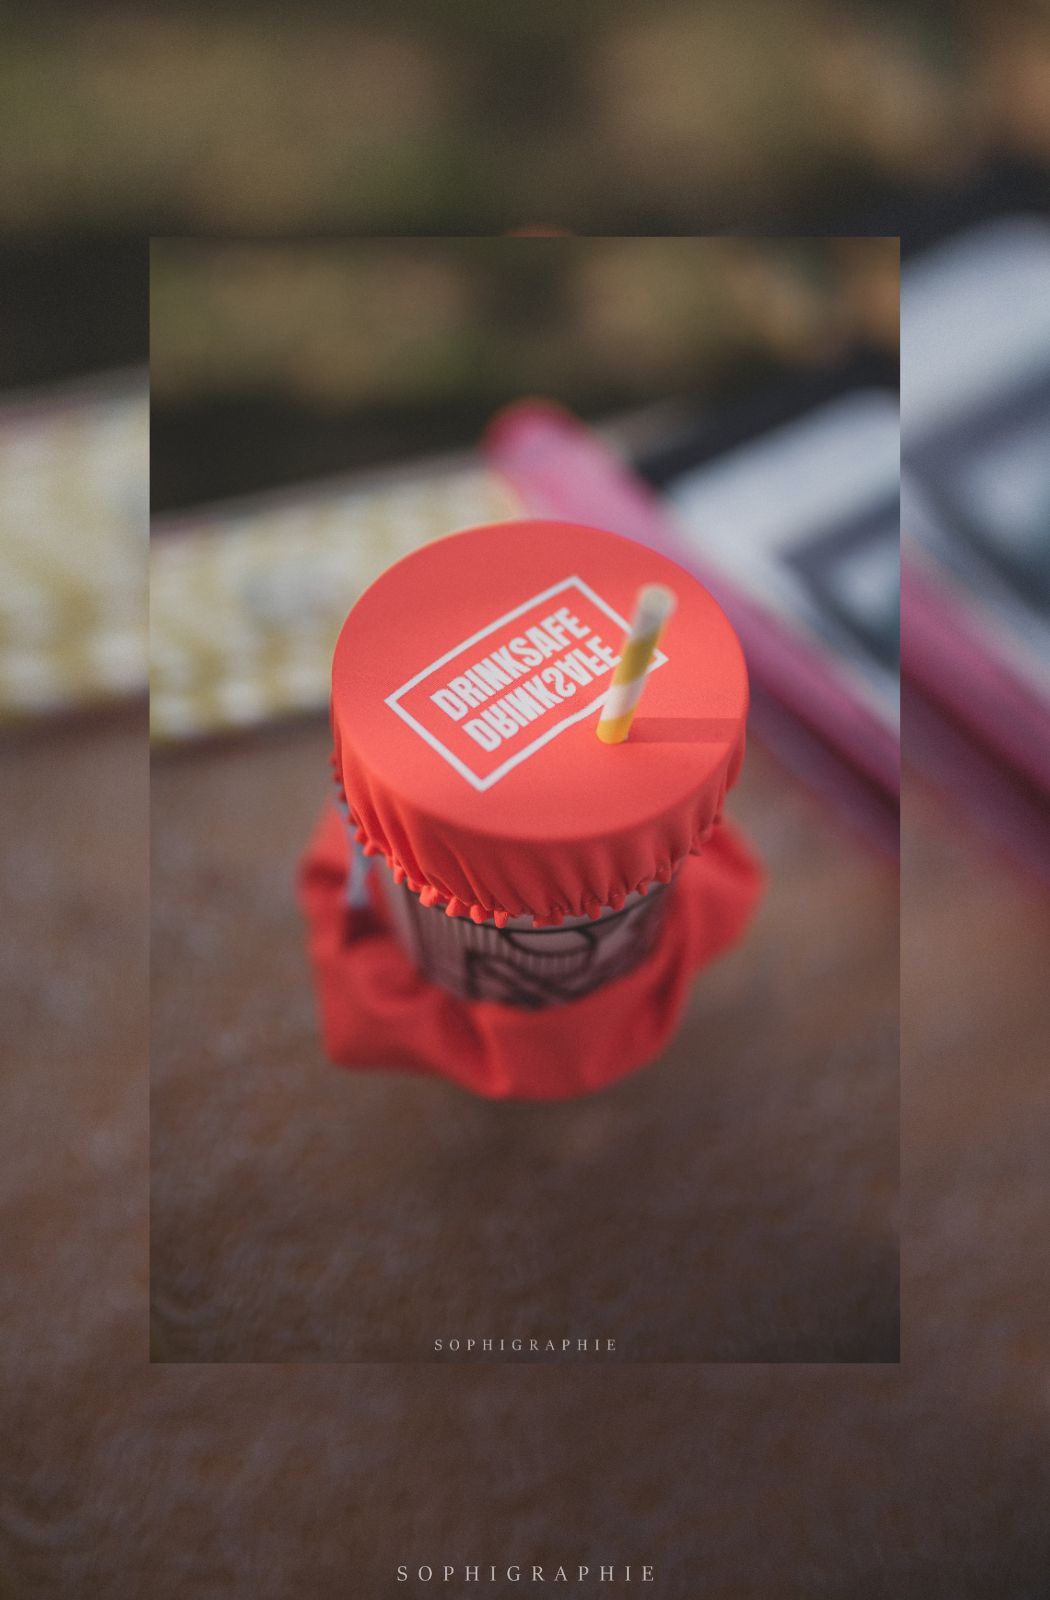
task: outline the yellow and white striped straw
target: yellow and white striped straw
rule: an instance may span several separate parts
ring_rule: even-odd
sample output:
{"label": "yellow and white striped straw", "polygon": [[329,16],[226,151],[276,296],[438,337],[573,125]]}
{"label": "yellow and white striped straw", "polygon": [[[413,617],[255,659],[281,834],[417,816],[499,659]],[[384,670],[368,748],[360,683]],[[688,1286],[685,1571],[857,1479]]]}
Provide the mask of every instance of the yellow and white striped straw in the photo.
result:
{"label": "yellow and white striped straw", "polygon": [[655,584],[643,587],[638,593],[634,617],[609,689],[596,730],[598,738],[608,744],[623,742],[627,737],[644,687],[649,666],[665,626],[676,606],[676,596],[672,590],[662,585]]}

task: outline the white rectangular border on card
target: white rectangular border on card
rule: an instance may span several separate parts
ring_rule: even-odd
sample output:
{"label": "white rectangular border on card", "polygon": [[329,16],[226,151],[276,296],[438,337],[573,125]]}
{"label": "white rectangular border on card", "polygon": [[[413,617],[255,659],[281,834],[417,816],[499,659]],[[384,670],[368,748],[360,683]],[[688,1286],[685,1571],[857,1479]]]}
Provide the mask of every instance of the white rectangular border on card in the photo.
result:
{"label": "white rectangular border on card", "polygon": [[[433,733],[422,725],[399,703],[402,696],[447,662],[537,605],[575,587],[616,623],[625,638],[630,623],[578,576],[571,576],[537,594],[457,645],[416,674],[386,699],[385,703],[395,712],[429,745],[478,791],[485,791],[514,768],[572,724],[581,721],[602,705],[609,688],[608,684],[582,708],[561,719],[516,752],[485,777],[479,777],[453,752],[447,749]],[[658,648],[648,670],[652,671],[667,661],[667,656]]]}

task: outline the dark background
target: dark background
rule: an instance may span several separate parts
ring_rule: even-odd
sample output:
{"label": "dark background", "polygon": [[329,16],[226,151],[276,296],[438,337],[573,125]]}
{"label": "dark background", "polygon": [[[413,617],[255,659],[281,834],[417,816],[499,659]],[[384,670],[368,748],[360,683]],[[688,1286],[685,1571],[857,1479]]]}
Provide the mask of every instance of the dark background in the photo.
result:
{"label": "dark background", "polygon": [[0,73],[0,138],[5,156],[0,198],[0,379],[9,387],[140,359],[145,351],[142,240],[147,235],[273,236],[486,234],[545,224],[585,233],[929,234],[967,205],[1023,195],[1044,183],[1050,148],[1050,25],[1038,0],[990,8],[971,0],[931,3],[801,0],[786,13],[776,0],[717,0],[700,8],[681,0],[537,0],[525,10],[469,0],[394,5],[258,4],[18,8],[8,17]]}
{"label": "dark background", "polygon": [[524,395],[543,394],[596,421],[653,404],[689,411],[692,405],[741,406],[790,373],[799,384],[866,360],[873,380],[896,385],[899,242],[895,239],[506,238],[341,241],[284,244],[155,240],[151,254],[151,368],[152,501],[156,511],[450,449],[473,449],[496,409]]}

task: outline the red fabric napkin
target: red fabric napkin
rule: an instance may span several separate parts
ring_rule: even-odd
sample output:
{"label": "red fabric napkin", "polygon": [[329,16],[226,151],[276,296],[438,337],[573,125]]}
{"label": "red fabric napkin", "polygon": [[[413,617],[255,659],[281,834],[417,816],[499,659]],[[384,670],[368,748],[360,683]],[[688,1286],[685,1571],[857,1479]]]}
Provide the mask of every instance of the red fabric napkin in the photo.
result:
{"label": "red fabric napkin", "polygon": [[553,1101],[595,1092],[655,1058],[673,1035],[695,975],[739,938],[762,892],[762,871],[738,833],[726,822],[717,825],[699,853],[684,860],[656,947],[638,968],[581,999],[537,1011],[486,1001],[467,1001],[443,991],[419,974],[389,928],[381,895],[373,894],[371,909],[353,909],[347,904],[348,840],[342,820],[333,805],[326,810],[300,864],[299,887],[318,993],[324,1045],[331,1060],[347,1067],[402,1068],[439,1075],[482,1097]]}

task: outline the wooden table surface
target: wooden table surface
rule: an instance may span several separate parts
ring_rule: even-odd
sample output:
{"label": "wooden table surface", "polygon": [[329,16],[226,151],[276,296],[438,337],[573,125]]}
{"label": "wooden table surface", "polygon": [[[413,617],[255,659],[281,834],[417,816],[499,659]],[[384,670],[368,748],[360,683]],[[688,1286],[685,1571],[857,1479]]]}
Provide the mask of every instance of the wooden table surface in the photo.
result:
{"label": "wooden table surface", "polygon": [[322,1055],[292,873],[327,790],[329,737],[322,722],[154,758],[152,785],[153,1148],[152,1273],[155,1353],[184,1361],[448,1361],[434,1340],[532,1337],[557,1343],[615,1339],[617,1361],[895,1361],[898,1352],[897,1175],[898,888],[896,874],[859,851],[755,748],[729,808],[755,842],[769,870],[769,893],[745,943],[699,979],[680,1035],[655,1065],[599,1095],[560,1105],[488,1104],[444,1082],[398,1071],[332,1069]]}
{"label": "wooden table surface", "polygon": [[[681,1045],[606,1100],[554,1110],[484,1107],[428,1081],[329,1070],[319,1053],[288,868],[324,790],[320,728],[166,758],[155,770],[155,1287],[163,1364],[146,1364],[145,1116],[146,776],[141,716],[6,742],[0,772],[20,829],[3,840],[3,884],[15,934],[3,949],[8,1055],[0,1136],[4,1385],[0,1389],[0,1595],[9,1596],[279,1600],[428,1592],[394,1580],[402,1561],[655,1560],[661,1598],[924,1600],[1041,1595],[1047,1568],[1045,1506],[1050,1498],[1045,1300],[1048,904],[1035,888],[994,867],[949,809],[913,787],[905,811],[903,1341],[900,1365],[534,1366],[316,1365],[318,1349],[409,1338],[449,1306],[503,1312],[529,1294],[583,1294],[558,1245],[567,1199],[582,1194],[574,1229],[590,1241],[621,1225],[647,1194],[660,1201],[584,1280],[619,1316],[627,1265],[666,1296],[621,1334],[686,1350],[696,1331],[705,1342],[825,1340],[829,1352],[893,1354],[894,887],[754,750],[734,810],[761,845],[778,883],[748,944],[699,985]],[[482,1215],[470,1204],[483,1185],[466,1164],[497,1142],[502,1165]],[[294,1349],[304,1365],[206,1365],[208,1357],[278,1359]],[[514,1190],[540,1170],[540,1199],[530,1207]],[[429,1296],[414,1327],[406,1307],[417,1280]]]}

